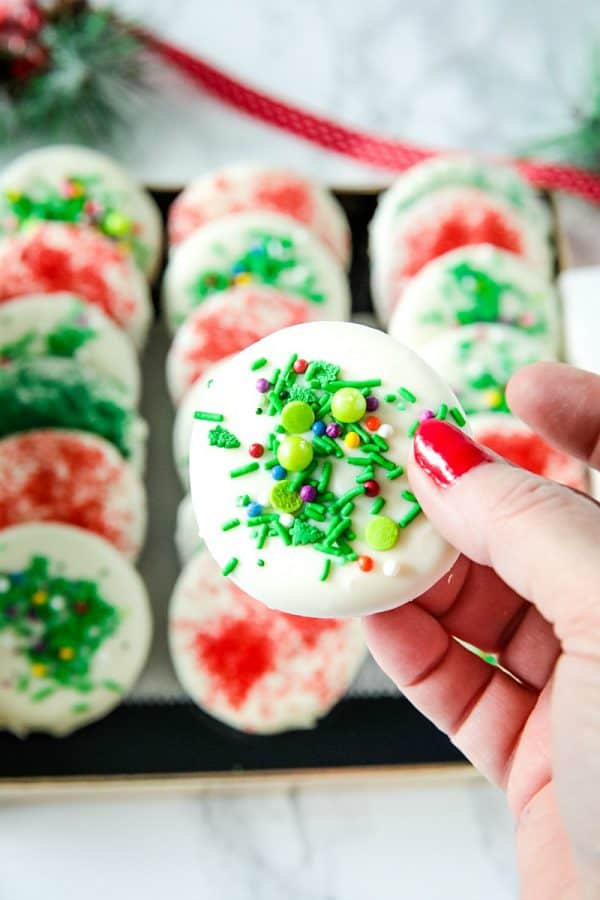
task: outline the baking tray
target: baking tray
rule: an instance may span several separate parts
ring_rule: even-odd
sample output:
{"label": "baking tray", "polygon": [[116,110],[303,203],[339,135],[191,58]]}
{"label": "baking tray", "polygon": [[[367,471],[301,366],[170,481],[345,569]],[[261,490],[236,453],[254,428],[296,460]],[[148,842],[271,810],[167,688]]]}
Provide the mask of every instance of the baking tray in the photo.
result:
{"label": "baking tray", "polygon": [[[141,411],[150,424],[147,484],[149,508],[149,535],[139,567],[151,595],[155,625],[154,640],[149,662],[134,695],[105,718],[59,740],[39,733],[24,739],[0,732],[0,794],[18,796],[74,790],[95,790],[123,788],[154,789],[166,786],[188,789],[287,782],[304,783],[323,778],[371,778],[395,774],[464,777],[470,768],[452,742],[406,701],[369,660],[354,689],[314,729],[269,736],[246,735],[215,721],[183,696],[171,668],[166,645],[167,608],[171,590],[180,569],[173,542],[177,505],[183,494],[174,469],[171,450],[173,411],[167,395],[164,367],[169,338],[159,316],[158,289],[154,292],[157,317],[143,361],[144,394]],[[354,319],[372,320],[366,230],[378,198],[374,191],[335,191],[350,220],[354,251],[350,276]],[[152,191],[164,215],[178,191]]]}

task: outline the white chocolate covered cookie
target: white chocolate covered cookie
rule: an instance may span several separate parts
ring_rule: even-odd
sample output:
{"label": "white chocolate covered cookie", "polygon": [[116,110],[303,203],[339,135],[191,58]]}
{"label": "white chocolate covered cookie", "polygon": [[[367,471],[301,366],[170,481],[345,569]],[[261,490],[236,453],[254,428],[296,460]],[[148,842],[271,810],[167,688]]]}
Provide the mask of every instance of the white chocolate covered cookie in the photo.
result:
{"label": "white chocolate covered cookie", "polygon": [[97,372],[104,378],[115,383],[125,394],[132,405],[138,405],[140,393],[140,373],[138,359],[131,341],[100,309],[71,294],[36,295],[22,297],[0,304],[0,365],[45,356],[72,358],[82,365]]}
{"label": "white chocolate covered cookie", "polygon": [[188,490],[190,481],[189,474],[189,450],[194,421],[194,412],[200,408],[200,398],[206,385],[210,383],[213,376],[223,362],[219,362],[210,367],[205,373],[203,377],[194,383],[185,394],[177,410],[173,426],[172,443],[173,457],[177,473],[184,489]]}
{"label": "white chocolate covered cookie", "polygon": [[76,526],[95,533],[107,540],[128,557],[136,559],[142,546],[146,528],[146,497],[140,478],[112,444],[95,435],[83,432],[47,429],[17,434],[0,440],[0,529],[28,522],[55,522]]}
{"label": "white chocolate covered cookie", "polygon": [[130,257],[123,249],[90,227],[56,222],[42,222],[22,232],[0,240],[0,303],[25,295],[71,293],[98,307],[129,335],[139,350],[144,344],[153,315],[148,286]]}
{"label": "white chocolate covered cookie", "polygon": [[230,214],[251,211],[275,212],[292,218],[313,232],[319,240],[333,252],[342,265],[349,266],[351,243],[349,226],[342,208],[329,191],[290,171],[260,164],[239,164],[224,167],[195,179],[176,199],[169,210],[168,226],[169,240],[172,245],[180,243],[194,231],[212,221]]}
{"label": "white chocolate covered cookie", "polygon": [[268,286],[303,299],[308,305],[311,319],[339,320],[348,318],[350,311],[350,295],[345,273],[333,255],[305,228],[287,217],[275,213],[255,212],[226,216],[192,233],[171,255],[163,283],[163,302],[168,324],[173,330],[181,325],[192,311],[210,296],[236,285]]}
{"label": "white chocolate covered cookie", "polygon": [[366,650],[360,622],[352,620],[303,618],[272,610],[253,599],[223,577],[206,549],[196,554],[180,576],[171,599],[169,618],[169,640],[172,658],[180,682],[195,703],[220,720],[243,731],[266,734],[314,726],[346,692],[364,659]]}
{"label": "white chocolate covered cookie", "polygon": [[191,497],[188,493],[178,505],[176,521],[175,538],[175,544],[179,560],[182,566],[186,565],[195,554],[203,545],[198,533],[198,527]]}
{"label": "white chocolate covered cookie", "polygon": [[56,524],[29,524],[3,530],[0,545],[0,726],[23,737],[34,730],[61,736],[103,716],[120,703],[140,674],[148,653],[152,627],[149,602],[142,580],[130,564],[106,541],[80,529]]}
{"label": "white chocolate covered cookie", "polygon": [[65,145],[36,149],[19,157],[3,171],[0,177],[0,218],[2,231],[6,234],[13,234],[27,228],[31,223],[45,220],[60,221],[90,226],[128,252],[149,278],[156,274],[162,251],[162,224],[158,208],[148,193],[139,186],[123,168],[112,159],[94,150],[80,146]]}
{"label": "white chocolate covered cookie", "polygon": [[506,413],[481,413],[472,416],[469,420],[474,438],[487,447],[510,462],[541,476],[580,491],[587,491],[589,486],[587,468],[582,462],[550,445],[539,435],[518,419]]}
{"label": "white chocolate covered cookie", "polygon": [[389,327],[389,334],[408,346],[418,349],[443,332],[474,323],[497,323],[510,325],[521,330],[552,352],[556,351],[559,329],[557,296],[548,280],[515,255],[498,249],[488,244],[465,246],[432,260],[408,282],[401,301],[395,308]]}
{"label": "white chocolate covered cookie", "polygon": [[192,312],[177,332],[171,345],[167,359],[167,383],[172,400],[178,404],[187,390],[212,364],[243,349],[263,337],[282,328],[308,321],[311,317],[311,311],[307,302],[297,297],[260,286],[238,286],[211,296]]}
{"label": "white chocolate covered cookie", "polygon": [[441,416],[466,424],[453,393],[419,357],[382,332],[356,324],[323,322],[295,326],[269,336],[220,364],[196,395],[196,417],[190,449],[191,490],[201,536],[224,572],[244,591],[273,608],[306,616],[355,616],[388,609],[413,599],[441,578],[458,556],[426,519],[408,485],[405,466],[420,419]]}
{"label": "white chocolate covered cookie", "polygon": [[399,177],[389,190],[382,195],[370,227],[371,285],[375,307],[381,321],[386,323],[401,297],[408,279],[415,275],[431,260],[449,251],[465,245],[487,243],[521,256],[535,269],[545,275],[551,272],[552,260],[549,242],[550,219],[548,211],[535,192],[520,176],[516,170],[463,156],[450,156],[432,159],[413,167]]}
{"label": "white chocolate covered cookie", "polygon": [[507,412],[505,393],[508,382],[513,374],[520,368],[543,359],[553,359],[553,354],[524,332],[511,326],[496,324],[473,324],[441,334],[421,348],[419,353],[441,376],[451,387],[458,397],[467,414],[492,411]]}

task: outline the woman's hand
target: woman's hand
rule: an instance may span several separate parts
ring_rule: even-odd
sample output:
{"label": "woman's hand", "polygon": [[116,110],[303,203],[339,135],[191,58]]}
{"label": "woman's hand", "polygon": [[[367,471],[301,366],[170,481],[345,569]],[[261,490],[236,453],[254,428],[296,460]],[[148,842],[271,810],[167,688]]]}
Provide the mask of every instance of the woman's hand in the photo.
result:
{"label": "woman's hand", "polygon": [[[412,489],[437,529],[464,554],[448,575],[414,603],[366,619],[367,638],[375,658],[406,696],[443,731],[487,777],[505,789],[517,823],[517,852],[523,899],[564,900],[582,897],[600,897],[600,506],[590,499],[510,465],[485,451],[448,423],[428,419],[417,432],[409,473]],[[559,364],[542,363],[526,368],[514,377],[509,388],[509,402],[514,412],[552,443],[600,468],[600,378]],[[452,636],[499,655],[499,662],[514,678],[463,648]]]}

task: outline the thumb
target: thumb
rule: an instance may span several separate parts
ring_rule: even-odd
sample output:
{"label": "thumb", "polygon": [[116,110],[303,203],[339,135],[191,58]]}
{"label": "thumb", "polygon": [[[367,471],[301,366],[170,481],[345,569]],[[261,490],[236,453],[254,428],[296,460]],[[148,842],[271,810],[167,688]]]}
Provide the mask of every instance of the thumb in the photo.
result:
{"label": "thumb", "polygon": [[592,501],[566,488],[513,466],[477,444],[463,432],[443,420],[431,419],[422,423],[416,433],[409,468],[411,486],[428,517],[449,542],[474,561],[493,568],[512,589],[535,605],[546,619],[552,623],[565,651],[600,654],[600,508]]}

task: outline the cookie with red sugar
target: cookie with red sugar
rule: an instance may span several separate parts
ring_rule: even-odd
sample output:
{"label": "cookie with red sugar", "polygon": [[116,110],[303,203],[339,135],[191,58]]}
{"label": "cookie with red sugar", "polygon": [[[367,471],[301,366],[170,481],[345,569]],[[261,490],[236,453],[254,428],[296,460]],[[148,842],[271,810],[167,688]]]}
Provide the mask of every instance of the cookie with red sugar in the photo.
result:
{"label": "cookie with red sugar", "polygon": [[221,575],[218,566],[203,548],[190,561],[177,581],[170,603],[169,620],[169,641],[172,660],[180,682],[193,701],[217,719],[246,732],[268,734],[292,729],[313,727],[345,694],[365,657],[365,646],[360,623],[356,620],[306,618],[274,611],[254,600]]}

